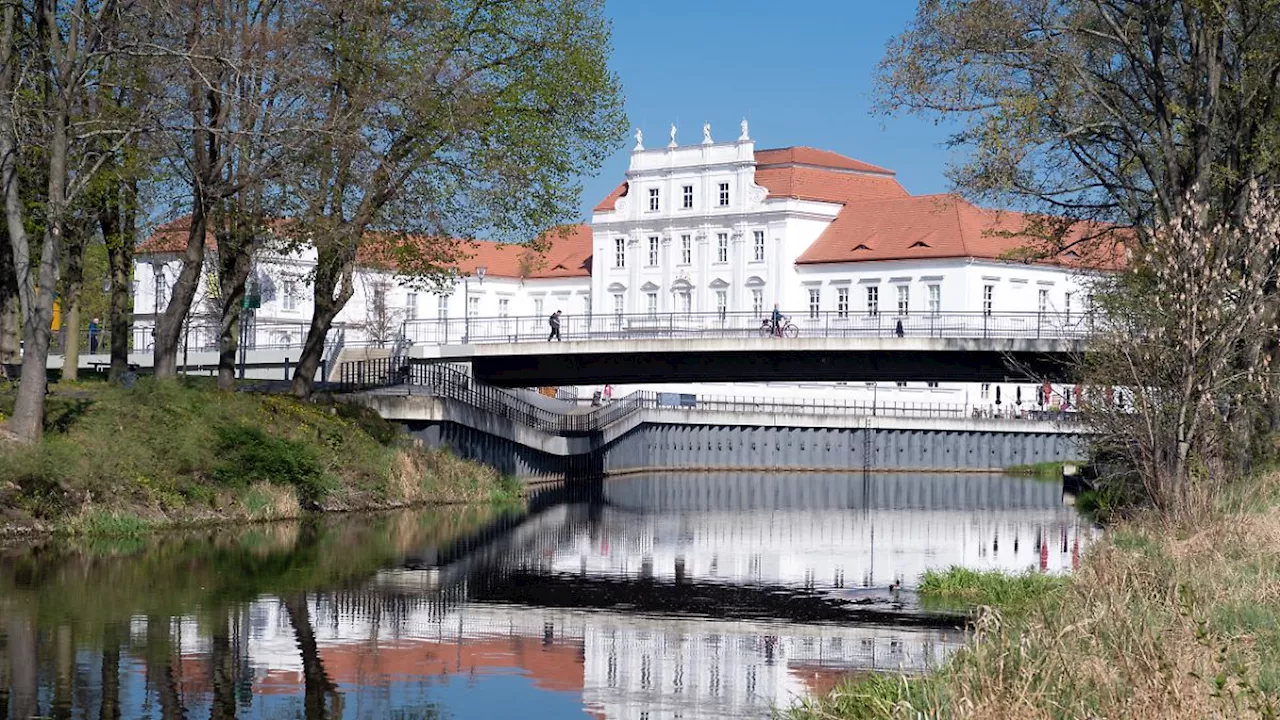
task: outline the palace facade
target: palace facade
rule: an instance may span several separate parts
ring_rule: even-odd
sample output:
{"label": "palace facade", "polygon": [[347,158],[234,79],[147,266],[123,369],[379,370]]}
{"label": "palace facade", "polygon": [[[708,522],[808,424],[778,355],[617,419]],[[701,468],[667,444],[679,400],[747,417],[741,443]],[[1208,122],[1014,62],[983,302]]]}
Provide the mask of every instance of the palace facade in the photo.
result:
{"label": "palace facade", "polygon": [[[383,270],[361,270],[353,297],[336,321],[348,344],[384,345],[401,336],[412,342],[460,342],[468,320],[507,319],[521,333],[545,332],[547,315],[558,310],[570,319],[592,316],[739,313],[767,316],[776,304],[799,325],[883,326],[896,318],[951,313],[1045,313],[1083,319],[1090,305],[1090,274],[1075,249],[1050,257],[1026,252],[1038,244],[1024,232],[1031,218],[1019,213],[981,209],[955,195],[910,195],[891,171],[834,152],[807,147],[757,149],[744,120],[736,139],[716,142],[705,125],[699,143],[680,145],[673,125],[666,146],[646,149],[639,130],[625,179],[595,207],[590,222],[550,232],[542,255],[533,258],[522,246],[472,242],[450,285],[426,290]],[[253,282],[261,301],[247,339],[250,346],[301,346],[312,309],[308,278],[316,262],[313,250],[275,251],[268,242],[257,258]],[[186,230],[180,221],[163,227],[139,247],[135,276],[136,348],[148,347],[157,297],[162,308],[179,270]],[[921,382],[880,389],[852,381],[844,391],[859,395],[886,393],[885,400],[990,401],[991,388]],[[204,348],[216,342],[216,314],[197,303],[188,343]],[[774,384],[752,388],[751,394],[794,394],[796,386]],[[216,283],[202,278],[198,299],[216,298]]]}

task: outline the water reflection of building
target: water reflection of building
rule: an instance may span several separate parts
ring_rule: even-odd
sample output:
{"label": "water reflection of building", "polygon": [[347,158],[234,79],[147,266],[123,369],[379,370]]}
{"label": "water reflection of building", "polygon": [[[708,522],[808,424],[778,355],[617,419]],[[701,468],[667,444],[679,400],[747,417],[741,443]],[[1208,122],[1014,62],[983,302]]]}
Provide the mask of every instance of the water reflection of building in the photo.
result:
{"label": "water reflection of building", "polygon": [[[689,718],[768,717],[771,708],[789,705],[830,674],[861,670],[920,670],[935,666],[962,640],[956,631],[635,616],[619,612],[598,612],[470,603],[442,614],[433,607],[402,604],[403,612],[368,613],[369,601],[357,592],[321,596],[310,601],[310,609],[320,656],[329,678],[350,694],[358,694],[362,718],[394,710],[397,694],[385,689],[406,683],[421,685],[452,676],[518,671],[543,690],[581,692],[585,708],[605,718]],[[249,604],[245,649],[256,695],[295,694],[303,684],[302,661],[286,611],[277,599],[264,598]],[[185,672],[200,678],[205,672],[199,661],[209,653],[209,644],[184,622],[189,632],[182,633]]]}
{"label": "water reflection of building", "polygon": [[1071,568],[1095,530],[1061,503],[1061,491],[1055,484],[987,475],[806,475],[691,474],[649,476],[611,481],[605,489],[610,506],[551,554],[542,554],[548,567],[558,572],[830,587],[886,585],[896,579],[912,585],[926,569],[955,565],[1016,571],[1033,568],[1054,572]]}

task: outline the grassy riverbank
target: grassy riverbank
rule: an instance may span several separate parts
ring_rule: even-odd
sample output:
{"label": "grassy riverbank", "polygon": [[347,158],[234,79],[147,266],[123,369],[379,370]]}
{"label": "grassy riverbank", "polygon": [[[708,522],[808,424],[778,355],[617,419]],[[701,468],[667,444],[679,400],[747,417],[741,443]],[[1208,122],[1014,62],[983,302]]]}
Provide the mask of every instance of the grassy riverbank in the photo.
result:
{"label": "grassy riverbank", "polygon": [[1119,522],[1087,553],[1079,570],[1068,580],[1030,592],[1014,591],[1024,580],[937,576],[930,580],[930,594],[951,586],[950,594],[995,601],[998,608],[979,614],[971,640],[940,671],[914,678],[880,675],[844,683],[825,697],[791,712],[794,720],[872,718],[1205,718],[1274,718],[1280,703],[1280,513],[1275,512],[1280,479],[1270,475],[1249,500],[1193,523],[1176,524],[1151,516]]}
{"label": "grassy riverbank", "polygon": [[[238,520],[266,520],[297,516],[309,509],[334,511],[388,508],[426,502],[512,501],[522,492],[519,484],[485,467],[442,452],[413,448],[396,428],[373,414],[353,406],[304,403],[282,396],[216,392],[205,380],[160,385],[144,379],[130,390],[95,383],[62,387],[49,400],[45,441],[35,448],[0,444],[0,532],[61,531],[82,534],[130,534],[165,525]],[[12,409],[12,395],[0,395],[0,416]]]}
{"label": "grassy riverbank", "polygon": [[1085,463],[1078,462],[1051,461],[1025,465],[1018,465],[1004,469],[1005,474],[1031,477],[1038,480],[1055,481],[1061,481],[1063,466],[1069,464],[1080,466]]}

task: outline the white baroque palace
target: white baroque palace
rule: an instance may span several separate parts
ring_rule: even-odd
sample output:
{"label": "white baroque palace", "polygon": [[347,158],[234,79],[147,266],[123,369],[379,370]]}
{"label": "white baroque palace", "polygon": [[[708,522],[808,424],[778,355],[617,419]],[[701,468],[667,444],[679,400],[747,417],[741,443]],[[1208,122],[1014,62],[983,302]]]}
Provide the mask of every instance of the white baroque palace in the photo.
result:
{"label": "white baroque palace", "polygon": [[[579,320],[592,316],[743,313],[766,317],[776,304],[800,326],[890,327],[898,320],[952,313],[1043,313],[1081,319],[1088,310],[1090,274],[1074,251],[1033,262],[1010,259],[1035,242],[1022,234],[1028,219],[1019,213],[981,209],[954,195],[910,195],[891,171],[834,152],[807,147],[757,149],[744,120],[737,138],[717,143],[706,124],[696,145],[679,145],[674,125],[667,146],[646,150],[639,130],[625,179],[595,207],[589,224],[570,226],[551,236],[543,256],[532,262],[520,246],[475,241],[458,267],[455,284],[431,294],[389,273],[367,268],[358,277],[356,293],[336,321],[348,344],[385,344],[389,337],[405,337],[414,342],[461,342],[472,320],[506,319],[523,336],[546,332],[548,314],[560,310],[566,317],[567,340]],[[313,252],[276,253],[267,245],[257,258],[255,276],[262,300],[248,343],[256,347],[301,345],[311,313],[310,273],[315,264]],[[136,348],[149,347],[156,296],[162,307],[179,269],[185,230],[179,220],[163,228],[140,246],[135,271]],[[994,399],[992,388],[923,382],[878,389],[851,379],[841,392],[909,401],[987,403]],[[196,312],[192,323],[199,328],[189,342],[206,346],[214,341],[207,313]],[[795,394],[796,387],[774,384],[750,388],[749,395]],[[210,296],[204,281],[198,297]],[[1015,387],[1004,388],[1011,404]]]}

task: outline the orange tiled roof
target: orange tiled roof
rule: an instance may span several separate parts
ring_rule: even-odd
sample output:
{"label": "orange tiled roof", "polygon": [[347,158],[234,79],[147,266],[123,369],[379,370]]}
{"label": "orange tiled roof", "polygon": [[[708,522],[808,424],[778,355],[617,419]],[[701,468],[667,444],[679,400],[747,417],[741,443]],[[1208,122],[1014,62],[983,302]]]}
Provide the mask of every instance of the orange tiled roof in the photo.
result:
{"label": "orange tiled roof", "polygon": [[[955,195],[925,195],[848,203],[819,237],[797,260],[797,264],[808,264],[927,258],[960,258],[1006,259],[1021,249],[1044,245],[1042,241],[1025,233],[1035,217],[1021,213],[981,209]],[[1086,260],[1077,253],[1041,260],[1060,264],[1085,264]],[[1090,260],[1098,267],[1115,267],[1119,257],[1111,253],[1100,262],[1095,257]],[[1072,229],[1068,236],[1075,239],[1083,238],[1088,229],[1082,225]]]}
{"label": "orange tiled roof", "polygon": [[[517,244],[502,244],[486,241],[451,240],[447,243],[458,257],[456,261],[448,264],[464,274],[473,274],[479,266],[486,266],[486,276],[512,278],[590,277],[592,235],[589,225],[576,224],[563,226],[546,232],[542,237],[547,245],[541,254],[531,253],[525,246]],[[190,224],[190,216],[185,216],[161,226],[134,251],[139,255],[180,253],[185,250]],[[387,249],[406,241],[428,244],[439,239],[411,236],[384,245],[366,244],[359,248],[358,262],[365,265],[382,266],[394,265],[394,252]],[[206,248],[215,253],[217,246],[213,233],[206,234]]]}
{"label": "orange tiled roof", "polygon": [[610,194],[594,207],[594,212],[608,212],[615,210],[615,204],[618,199],[627,195],[630,184],[624,181],[615,188]]}
{"label": "orange tiled roof", "polygon": [[830,151],[804,146],[794,146],[782,148],[757,150],[754,155],[758,167],[770,165],[794,164],[855,171],[892,176],[894,171],[873,165]]}

